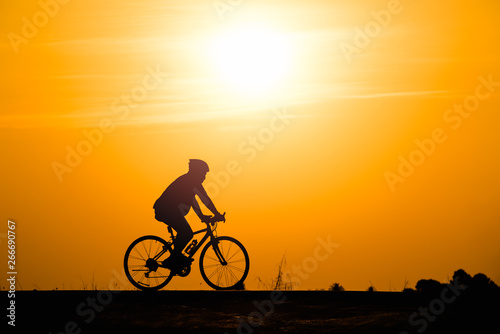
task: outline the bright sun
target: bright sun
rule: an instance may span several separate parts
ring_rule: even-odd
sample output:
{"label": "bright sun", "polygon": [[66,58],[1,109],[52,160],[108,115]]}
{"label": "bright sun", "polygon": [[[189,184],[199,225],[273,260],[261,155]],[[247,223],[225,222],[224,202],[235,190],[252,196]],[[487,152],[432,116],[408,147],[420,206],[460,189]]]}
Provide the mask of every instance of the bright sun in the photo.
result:
{"label": "bright sun", "polygon": [[284,82],[290,71],[292,51],[285,35],[268,27],[260,26],[241,26],[235,28],[227,29],[216,37],[213,44],[212,54],[216,68],[222,78],[234,88],[243,93],[252,95],[273,92]]}

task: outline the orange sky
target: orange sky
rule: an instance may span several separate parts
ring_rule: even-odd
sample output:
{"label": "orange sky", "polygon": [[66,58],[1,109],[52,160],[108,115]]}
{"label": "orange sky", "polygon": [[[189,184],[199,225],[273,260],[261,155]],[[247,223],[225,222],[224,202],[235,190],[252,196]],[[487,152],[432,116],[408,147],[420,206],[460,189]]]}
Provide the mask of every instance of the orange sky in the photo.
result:
{"label": "orange sky", "polygon": [[[446,281],[459,267],[474,275],[481,271],[500,284],[500,176],[500,131],[500,44],[499,3],[495,1],[318,1],[188,1],[145,0],[121,1],[75,0],[65,3],[26,0],[0,4],[0,66],[1,212],[0,242],[4,246],[8,218],[17,223],[18,279],[20,289],[79,289],[94,282],[103,289],[116,272],[122,273],[122,258],[127,247],[135,238],[147,234],[165,235],[165,226],[154,219],[152,204],[171,181],[187,171],[188,158],[206,159],[212,169],[205,182],[219,211],[227,212],[227,223],[219,226],[219,235],[232,235],[245,245],[252,261],[246,284],[249,289],[262,288],[257,279],[271,281],[284,254],[292,276],[300,279],[299,289],[324,289],[338,281],[348,290],[365,290],[372,282],[378,290],[402,289],[406,280],[412,288],[421,277]],[[208,289],[196,266],[188,278],[172,280],[166,289]],[[319,239],[336,244],[333,253],[318,253]],[[194,229],[203,227],[192,213],[188,217]],[[232,41],[217,50],[218,41]],[[8,271],[3,260],[1,278]]]}

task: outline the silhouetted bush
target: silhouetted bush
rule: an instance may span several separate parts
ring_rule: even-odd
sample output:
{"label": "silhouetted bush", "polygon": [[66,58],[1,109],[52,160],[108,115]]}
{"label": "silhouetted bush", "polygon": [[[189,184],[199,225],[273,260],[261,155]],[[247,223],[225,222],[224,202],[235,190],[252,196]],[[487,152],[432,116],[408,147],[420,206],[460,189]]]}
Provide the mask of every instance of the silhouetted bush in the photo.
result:
{"label": "silhouetted bush", "polygon": [[337,291],[345,291],[345,289],[338,283],[334,283],[330,286],[329,291],[339,292]]}
{"label": "silhouetted bush", "polygon": [[237,290],[246,290],[244,282],[240,282],[232,289]]}
{"label": "silhouetted bush", "polygon": [[435,280],[431,279],[422,279],[417,282],[416,287],[417,292],[424,294],[433,295],[438,294],[441,292],[442,288],[442,284],[439,282]]}

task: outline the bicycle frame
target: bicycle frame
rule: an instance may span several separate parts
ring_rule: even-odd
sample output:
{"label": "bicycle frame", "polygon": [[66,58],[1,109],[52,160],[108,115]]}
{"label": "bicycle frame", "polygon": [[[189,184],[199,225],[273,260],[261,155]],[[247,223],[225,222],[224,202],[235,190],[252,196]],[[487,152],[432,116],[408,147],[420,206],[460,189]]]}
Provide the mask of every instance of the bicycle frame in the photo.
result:
{"label": "bicycle frame", "polygon": [[[188,255],[188,258],[192,258],[203,245],[204,245],[208,238],[210,238],[212,243],[214,237],[213,232],[210,227],[210,223],[206,223],[207,227],[203,229],[193,232],[193,235],[199,234],[205,232],[205,234],[201,240],[193,247]],[[215,243],[214,251],[217,257],[221,264],[226,265],[227,263],[224,258],[221,252]],[[156,256],[155,255],[155,260],[165,253],[167,251],[165,249]],[[170,226],[167,227],[172,236],[172,240],[175,240],[175,237]]]}

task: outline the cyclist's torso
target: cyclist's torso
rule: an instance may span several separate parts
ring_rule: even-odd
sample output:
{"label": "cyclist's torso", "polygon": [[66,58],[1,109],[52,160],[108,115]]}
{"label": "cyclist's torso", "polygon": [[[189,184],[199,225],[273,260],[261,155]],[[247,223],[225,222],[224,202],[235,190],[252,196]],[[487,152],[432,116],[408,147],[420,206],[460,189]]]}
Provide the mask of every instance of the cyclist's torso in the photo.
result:
{"label": "cyclist's torso", "polygon": [[167,213],[181,213],[183,216],[187,214],[193,203],[196,192],[204,191],[202,184],[198,181],[193,179],[189,174],[184,174],[171,183],[157,200],[153,206],[155,210]]}

